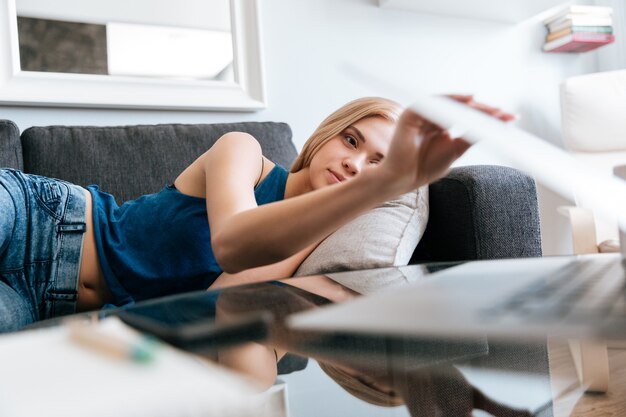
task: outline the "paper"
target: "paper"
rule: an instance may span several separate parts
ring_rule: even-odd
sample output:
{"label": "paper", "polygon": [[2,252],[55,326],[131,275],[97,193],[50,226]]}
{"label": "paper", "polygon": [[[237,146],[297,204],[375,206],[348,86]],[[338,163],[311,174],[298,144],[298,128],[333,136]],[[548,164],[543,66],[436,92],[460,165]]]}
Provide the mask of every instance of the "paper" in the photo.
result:
{"label": "paper", "polygon": [[[257,394],[254,386],[241,377],[227,370],[165,345],[156,352],[154,360],[149,363],[140,363],[124,358],[115,357],[72,341],[66,327],[55,327],[0,336],[0,417],[30,417],[34,416],[61,417],[107,416],[194,417],[235,417],[271,415],[264,407],[262,395]],[[117,338],[136,337],[134,331],[114,317],[100,322],[101,331]]]}

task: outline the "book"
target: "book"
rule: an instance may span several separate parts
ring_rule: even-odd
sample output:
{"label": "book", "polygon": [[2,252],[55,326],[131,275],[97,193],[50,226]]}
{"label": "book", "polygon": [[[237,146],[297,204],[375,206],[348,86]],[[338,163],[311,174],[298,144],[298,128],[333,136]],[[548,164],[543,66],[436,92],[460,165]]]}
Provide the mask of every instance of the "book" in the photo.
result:
{"label": "book", "polygon": [[585,52],[610,43],[614,42],[615,38],[613,34],[601,33],[591,33],[580,32],[576,33],[573,33],[544,44],[543,50],[546,52]]}
{"label": "book", "polygon": [[574,15],[596,16],[600,17],[601,16],[607,17],[612,15],[613,9],[612,7],[604,6],[575,5],[572,5],[551,16],[543,21],[544,25],[547,25],[557,20],[569,15],[573,16]]}
{"label": "book", "polygon": [[555,32],[571,26],[612,26],[613,22],[611,17],[599,17],[580,15],[582,16],[578,16],[568,17],[563,19],[559,19],[547,25],[549,32]]}
{"label": "book", "polygon": [[546,41],[548,42],[573,33],[604,33],[613,34],[613,26],[572,26],[560,30],[556,32],[549,33],[546,37]]}

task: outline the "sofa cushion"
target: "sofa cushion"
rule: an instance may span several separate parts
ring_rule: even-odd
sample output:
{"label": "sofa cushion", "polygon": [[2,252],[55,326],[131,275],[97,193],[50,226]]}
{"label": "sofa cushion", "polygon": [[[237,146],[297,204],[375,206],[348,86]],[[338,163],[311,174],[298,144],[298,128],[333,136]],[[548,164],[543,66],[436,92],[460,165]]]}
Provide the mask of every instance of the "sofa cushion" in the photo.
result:
{"label": "sofa cushion", "polygon": [[367,212],[340,228],[328,237],[305,259],[296,272],[296,276],[320,274],[358,269],[365,269],[396,265],[406,265],[425,230],[428,217],[428,187],[423,187],[418,190],[408,193]]}
{"label": "sofa cushion", "polygon": [[103,191],[113,194],[119,203],[136,198],[144,194],[157,192],[164,186],[173,182],[183,169],[213,145],[223,134],[233,131],[240,131],[252,134],[260,143],[265,155],[288,169],[296,156],[295,147],[291,141],[291,129],[287,124],[270,122],[247,122],[243,123],[208,124],[172,124],[111,127],[69,126],[32,127],[24,131],[21,136],[24,158],[24,171],[67,180],[80,185],[98,184]]}
{"label": "sofa cushion", "polygon": [[0,120],[0,168],[6,168],[23,169],[22,150],[19,135],[19,130],[15,124],[8,120]]}

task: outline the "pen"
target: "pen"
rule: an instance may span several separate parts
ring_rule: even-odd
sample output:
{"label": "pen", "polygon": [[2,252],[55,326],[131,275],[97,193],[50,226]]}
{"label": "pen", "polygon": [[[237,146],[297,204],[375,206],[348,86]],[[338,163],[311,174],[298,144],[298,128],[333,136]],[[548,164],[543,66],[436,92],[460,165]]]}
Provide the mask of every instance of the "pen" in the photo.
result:
{"label": "pen", "polygon": [[130,339],[120,337],[100,330],[94,325],[86,323],[76,322],[69,322],[67,326],[69,330],[69,336],[71,340],[83,346],[118,359],[128,359],[140,363],[148,363],[155,359],[155,352],[159,343],[156,339],[141,335]]}

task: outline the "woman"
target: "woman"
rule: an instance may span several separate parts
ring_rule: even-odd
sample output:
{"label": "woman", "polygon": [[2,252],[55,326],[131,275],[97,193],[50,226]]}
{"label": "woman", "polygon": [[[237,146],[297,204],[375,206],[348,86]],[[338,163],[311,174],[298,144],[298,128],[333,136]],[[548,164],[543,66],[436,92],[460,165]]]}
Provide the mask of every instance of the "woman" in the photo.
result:
{"label": "woman", "polygon": [[156,194],[147,195],[118,207],[112,197],[93,186],[84,188],[61,181],[8,170],[0,170],[0,331],[12,331],[38,320],[102,307],[107,304],[122,305],[158,296],[200,289],[226,282],[248,283],[261,274],[264,278],[289,276],[320,241],[342,225],[369,209],[439,178],[446,173],[451,163],[470,146],[464,141],[450,138],[447,132],[409,109],[402,111],[397,103],[381,98],[365,98],[348,103],[324,120],[309,140],[289,173],[262,156],[259,144],[248,134],[236,132],[226,134],[180,174],[173,184]]}

